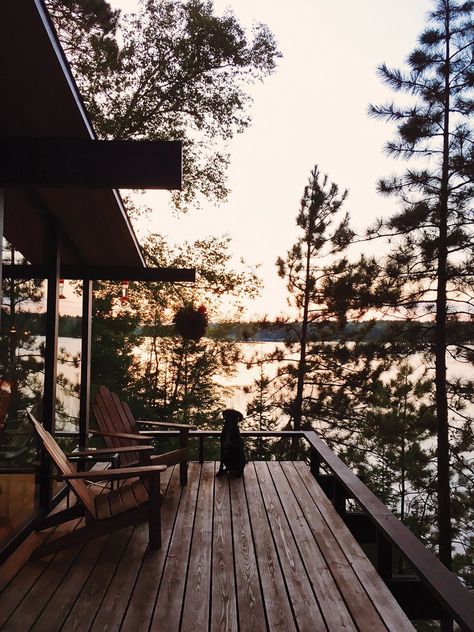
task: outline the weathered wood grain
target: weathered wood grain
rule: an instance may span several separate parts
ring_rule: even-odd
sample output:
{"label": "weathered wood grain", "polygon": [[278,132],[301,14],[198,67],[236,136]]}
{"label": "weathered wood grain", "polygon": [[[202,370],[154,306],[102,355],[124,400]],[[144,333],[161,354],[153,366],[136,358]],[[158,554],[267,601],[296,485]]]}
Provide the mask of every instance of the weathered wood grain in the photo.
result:
{"label": "weathered wood grain", "polygon": [[211,585],[213,512],[214,492],[214,461],[202,464],[202,469],[193,530],[191,549],[189,557],[181,630],[204,630],[208,628],[210,609]]}
{"label": "weathered wood grain", "polygon": [[234,568],[233,529],[236,523],[232,519],[230,503],[229,481],[227,477],[215,478],[213,537],[212,578],[212,586],[210,632],[233,632],[238,630],[236,591],[236,586]]}
{"label": "weathered wood grain", "polygon": [[249,515],[249,511],[243,479],[230,480],[232,528],[234,551],[238,608],[238,618],[241,630],[249,630],[266,629],[266,618],[257,563],[257,555],[255,550]]}
{"label": "weathered wood grain", "polygon": [[[341,547],[324,552],[335,577],[339,570],[344,570],[345,566],[338,565],[330,556],[331,552],[341,551],[355,574],[360,585],[366,593],[365,599],[356,589],[357,584],[350,580],[345,584],[341,572],[339,586],[347,601],[353,600],[354,606],[353,616],[355,620],[364,621],[372,621],[371,630],[383,629],[413,632],[414,628],[358,544],[333,508],[332,505],[310,473],[308,468],[301,461],[293,464],[287,464],[287,470],[291,472],[291,468],[297,471],[312,496],[317,513],[312,515],[320,515],[322,519],[320,528],[326,532],[327,528]],[[368,602],[373,605],[378,617],[383,623],[383,627],[372,617],[371,610],[366,604]],[[321,537],[318,542],[323,542],[325,537]],[[362,598],[359,603],[358,597]]]}
{"label": "weathered wood grain", "polygon": [[339,631],[356,632],[356,627],[345,604],[343,597],[340,593],[328,566],[319,548],[316,540],[306,520],[298,501],[298,487],[291,488],[279,462],[269,462],[268,467],[293,534],[307,573],[312,585],[315,595],[328,629],[335,632]]}
{"label": "weathered wood grain", "polygon": [[264,601],[269,629],[286,631],[297,630],[287,593],[284,579],[279,562],[279,555],[272,538],[271,531],[253,463],[245,468],[245,486],[253,535],[257,557]]}

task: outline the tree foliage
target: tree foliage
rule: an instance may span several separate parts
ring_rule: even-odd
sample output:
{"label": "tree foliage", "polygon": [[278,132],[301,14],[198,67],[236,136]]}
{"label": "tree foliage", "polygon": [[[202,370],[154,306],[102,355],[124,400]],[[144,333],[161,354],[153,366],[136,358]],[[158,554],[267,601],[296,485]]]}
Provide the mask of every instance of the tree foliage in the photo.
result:
{"label": "tree foliage", "polygon": [[66,49],[82,95],[99,137],[120,139],[139,138],[170,140],[182,140],[184,144],[184,191],[174,195],[174,204],[183,209],[202,196],[215,201],[223,200],[227,194],[225,174],[229,159],[225,143],[235,134],[243,131],[250,124],[251,85],[272,73],[280,55],[272,34],[264,24],[255,24],[251,33],[247,33],[229,8],[220,16],[216,14],[211,0],[141,0],[138,13],[119,16],[102,0],[78,0],[66,3],[48,0],[48,4],[60,38]]}
{"label": "tree foliage", "polygon": [[[390,155],[410,160],[417,158],[422,162],[418,168],[411,166],[403,174],[379,181],[379,192],[396,197],[400,202],[401,210],[386,220],[380,220],[369,232],[369,237],[384,234],[392,237],[393,247],[385,263],[385,276],[397,290],[398,298],[391,304],[407,316],[427,321],[420,331],[435,361],[435,394],[438,444],[437,449],[438,518],[440,558],[450,567],[452,533],[450,491],[450,444],[455,438],[455,427],[464,423],[452,404],[453,393],[447,386],[446,356],[448,352],[465,360],[472,360],[472,351],[461,344],[448,349],[448,322],[472,317],[474,296],[474,221],[472,201],[474,191],[473,176],[474,153],[472,127],[474,75],[472,42],[474,31],[473,13],[474,3],[451,0],[438,0],[429,16],[429,25],[420,35],[418,47],[408,56],[409,72],[391,69],[385,64],[378,69],[382,78],[394,91],[407,93],[414,101],[409,105],[397,107],[394,103],[381,107],[371,106],[371,114],[396,123],[397,136],[385,146]],[[450,438],[450,416],[454,426]],[[463,387],[470,391],[472,387],[466,383]]]}

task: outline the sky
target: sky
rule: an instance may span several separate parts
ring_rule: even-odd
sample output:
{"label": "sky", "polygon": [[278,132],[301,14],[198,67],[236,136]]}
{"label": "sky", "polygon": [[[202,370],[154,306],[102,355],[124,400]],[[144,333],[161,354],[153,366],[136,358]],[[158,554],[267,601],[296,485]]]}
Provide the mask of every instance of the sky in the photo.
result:
{"label": "sky", "polygon": [[[241,23],[249,29],[254,21],[266,23],[274,34],[283,55],[274,74],[251,89],[253,100],[251,127],[233,139],[229,146],[231,157],[228,181],[231,192],[227,201],[218,207],[204,203],[202,209],[177,217],[169,207],[164,192],[149,191],[140,200],[153,208],[152,216],[138,227],[139,237],[150,231],[166,234],[171,241],[192,240],[210,235],[230,234],[236,266],[241,256],[252,266],[259,265],[258,272],[265,284],[261,297],[248,304],[246,315],[250,318],[265,314],[274,317],[286,310],[286,292],[284,282],[277,277],[275,260],[290,248],[296,237],[295,219],[304,187],[314,164],[343,190],[350,190],[345,206],[357,231],[363,231],[376,217],[390,213],[395,203],[376,194],[377,178],[390,175],[398,165],[383,154],[383,144],[392,137],[393,128],[389,124],[367,117],[368,103],[380,104],[400,98],[383,85],[376,73],[377,66],[383,62],[393,67],[402,67],[425,23],[426,14],[433,4],[431,0],[294,0],[213,0],[219,14],[229,5]],[[109,0],[112,6],[127,11],[136,8],[136,0]],[[370,246],[383,252],[383,244]]]}

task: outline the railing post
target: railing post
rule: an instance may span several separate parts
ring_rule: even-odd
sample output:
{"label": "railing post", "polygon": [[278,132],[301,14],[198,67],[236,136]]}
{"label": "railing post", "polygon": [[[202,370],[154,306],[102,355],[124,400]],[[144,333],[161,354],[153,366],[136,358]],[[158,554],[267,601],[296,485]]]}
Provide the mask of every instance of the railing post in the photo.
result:
{"label": "railing post", "polygon": [[318,480],[320,475],[320,470],[321,460],[319,455],[315,448],[311,445],[310,454],[310,469],[311,473],[316,480]]}
{"label": "railing post", "polygon": [[380,530],[377,530],[376,537],[376,558],[377,570],[382,579],[386,582],[392,578],[393,550],[392,545],[386,537],[382,534]]}
{"label": "railing post", "polygon": [[346,492],[344,488],[336,478],[334,478],[334,506],[337,512],[340,516],[344,516],[346,513],[346,502],[347,496]]}
{"label": "railing post", "polygon": [[199,437],[199,463],[202,464],[204,463],[204,436],[202,433]]}

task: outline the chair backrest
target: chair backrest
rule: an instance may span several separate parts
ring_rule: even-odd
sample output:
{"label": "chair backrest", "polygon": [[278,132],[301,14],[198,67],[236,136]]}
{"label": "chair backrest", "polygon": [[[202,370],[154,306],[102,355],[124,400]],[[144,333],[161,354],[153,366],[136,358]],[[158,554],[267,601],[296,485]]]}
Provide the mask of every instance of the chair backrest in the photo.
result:
{"label": "chair backrest", "polygon": [[[27,413],[38,437],[47,451],[55,465],[61,474],[69,474],[76,471],[74,467],[68,460],[65,455],[52,436],[34,417],[31,413]],[[84,481],[80,480],[70,480],[66,482],[83,504],[87,513],[94,517],[96,516],[94,498]]]}
{"label": "chair backrest", "polygon": [[[106,386],[100,386],[92,406],[92,410],[98,426],[99,430],[103,432],[115,433],[138,434],[132,412],[126,403],[121,401],[117,394],[110,392]],[[107,447],[133,446],[139,444],[135,440],[112,437],[103,437]],[[138,455],[134,452],[121,455],[121,463],[125,464],[137,461]]]}

